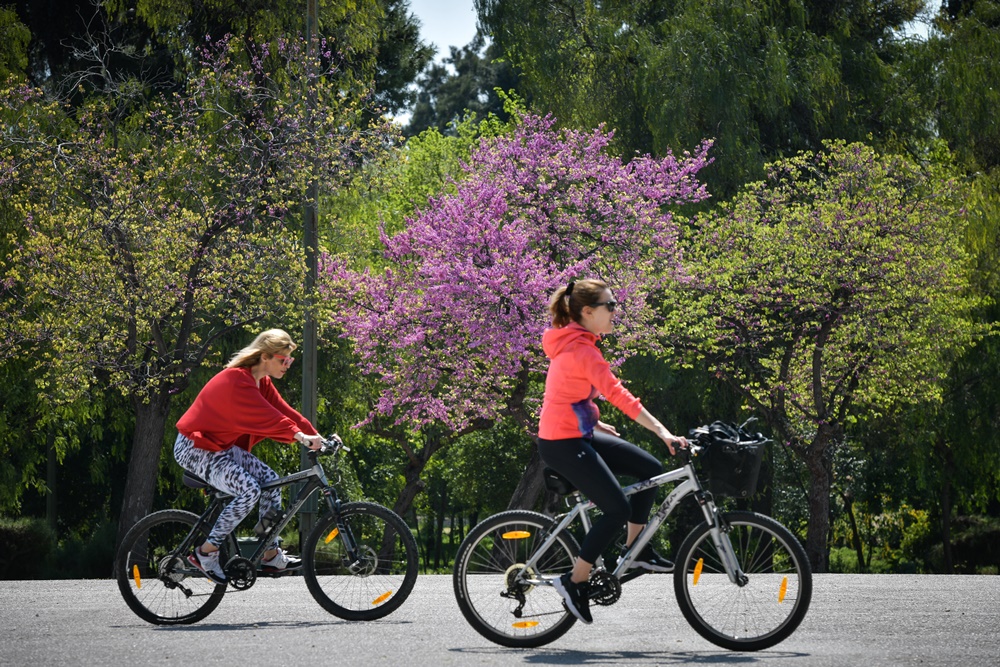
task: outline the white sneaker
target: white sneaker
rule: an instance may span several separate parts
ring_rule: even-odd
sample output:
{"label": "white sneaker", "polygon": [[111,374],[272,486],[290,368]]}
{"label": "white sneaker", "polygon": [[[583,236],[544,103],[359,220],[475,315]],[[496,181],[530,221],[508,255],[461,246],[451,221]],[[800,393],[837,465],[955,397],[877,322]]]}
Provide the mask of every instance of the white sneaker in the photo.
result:
{"label": "white sneaker", "polygon": [[227,584],[227,578],[220,565],[220,551],[216,550],[208,554],[203,553],[199,547],[195,549],[194,553],[188,557],[188,561],[207,576],[212,581],[218,584]]}
{"label": "white sneaker", "polygon": [[277,572],[298,569],[302,564],[301,559],[294,557],[288,556],[282,549],[278,548],[275,556],[270,559],[262,560],[261,565],[262,572]]}

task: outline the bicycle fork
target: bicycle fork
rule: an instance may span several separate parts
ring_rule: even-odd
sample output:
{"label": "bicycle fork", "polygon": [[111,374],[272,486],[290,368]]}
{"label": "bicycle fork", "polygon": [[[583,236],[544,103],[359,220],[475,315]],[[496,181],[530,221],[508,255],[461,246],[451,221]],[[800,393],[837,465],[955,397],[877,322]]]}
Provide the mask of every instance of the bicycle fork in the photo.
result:
{"label": "bicycle fork", "polygon": [[747,575],[742,571],[730,538],[730,527],[714,506],[712,508],[713,518],[711,523],[710,534],[714,545],[721,558],[723,566],[731,582],[741,588],[749,582]]}
{"label": "bicycle fork", "polygon": [[359,552],[356,539],[351,529],[343,519],[340,509],[341,504],[332,487],[328,485],[322,491],[327,503],[328,507],[335,518],[335,527],[323,539],[327,542],[340,538],[344,545],[346,553],[346,566],[353,576],[362,573],[364,569],[363,555]]}

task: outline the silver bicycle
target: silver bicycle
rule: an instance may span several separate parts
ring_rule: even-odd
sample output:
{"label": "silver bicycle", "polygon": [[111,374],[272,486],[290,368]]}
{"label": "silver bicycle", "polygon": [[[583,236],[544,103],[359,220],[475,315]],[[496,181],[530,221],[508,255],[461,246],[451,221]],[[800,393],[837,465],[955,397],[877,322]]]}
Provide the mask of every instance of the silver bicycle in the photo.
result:
{"label": "silver bicycle", "polygon": [[[690,532],[677,551],[673,582],[679,609],[694,629],[709,642],[734,651],[755,651],[773,646],[792,634],[806,614],[811,600],[812,576],[806,555],[796,536],[772,518],[750,511],[722,511],[716,506],[715,495],[747,497],[754,492],[766,438],[746,431],[747,424],[737,427],[717,422],[691,431],[691,448],[679,453],[683,466],[624,488],[626,495],[668,484],[675,484],[628,552],[612,569],[599,560],[590,579],[590,603],[609,606],[621,599],[622,585],[645,572],[631,567],[636,557],[685,497],[695,499],[705,519]],[[551,583],[572,568],[580,547],[570,528],[578,521],[586,533],[591,527],[589,512],[596,508],[563,478],[550,469],[545,476],[549,489],[568,497],[569,512],[555,517],[524,510],[507,511],[491,516],[474,527],[459,547],[454,568],[454,588],[458,604],[467,621],[481,634],[497,644],[512,647],[538,647],[560,638],[576,621]]]}

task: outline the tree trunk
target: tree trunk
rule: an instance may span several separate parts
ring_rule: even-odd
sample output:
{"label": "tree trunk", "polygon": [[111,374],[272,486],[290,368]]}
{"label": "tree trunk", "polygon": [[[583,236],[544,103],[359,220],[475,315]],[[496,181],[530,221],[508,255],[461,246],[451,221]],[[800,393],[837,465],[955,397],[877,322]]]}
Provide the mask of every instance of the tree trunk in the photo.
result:
{"label": "tree trunk", "polygon": [[954,565],[952,549],[951,528],[951,515],[952,511],[951,502],[951,492],[950,475],[946,475],[942,488],[942,531],[944,570],[946,574],[954,574]]}
{"label": "tree trunk", "polygon": [[829,567],[829,549],[828,539],[830,531],[830,502],[831,472],[826,447],[815,442],[805,451],[805,462],[809,472],[809,525],[806,531],[806,553],[813,571],[817,573],[826,572]]}
{"label": "tree trunk", "polygon": [[135,413],[136,418],[131,451],[127,472],[124,496],[118,527],[117,543],[120,543],[125,534],[135,523],[148,514],[151,510],[157,482],[160,459],[170,401],[170,396],[165,392],[152,396],[147,403],[137,403]]}
{"label": "tree trunk", "polygon": [[830,496],[832,485],[832,467],[829,453],[830,435],[823,433],[822,428],[812,443],[801,452],[810,475],[810,483],[808,495],[809,517],[805,549],[814,573],[827,573],[829,556],[828,543],[830,524]]}
{"label": "tree trunk", "polygon": [[47,439],[47,469],[46,476],[47,480],[46,485],[47,489],[46,498],[46,522],[53,532],[58,535],[58,513],[57,490],[58,462],[54,433],[50,427]]}
{"label": "tree trunk", "polygon": [[852,542],[855,549],[858,562],[858,573],[864,573],[867,569],[864,557],[863,546],[855,514],[853,510],[853,495],[846,491],[841,494],[850,523],[852,532]]}
{"label": "tree trunk", "polygon": [[410,511],[416,497],[424,488],[425,484],[420,476],[425,464],[421,460],[411,460],[404,471],[405,484],[394,505],[393,511],[401,517],[406,516]]}
{"label": "tree trunk", "polygon": [[544,465],[538,452],[537,441],[532,442],[532,454],[528,464],[518,484],[513,493],[507,509],[533,509],[536,505],[544,487],[542,472]]}

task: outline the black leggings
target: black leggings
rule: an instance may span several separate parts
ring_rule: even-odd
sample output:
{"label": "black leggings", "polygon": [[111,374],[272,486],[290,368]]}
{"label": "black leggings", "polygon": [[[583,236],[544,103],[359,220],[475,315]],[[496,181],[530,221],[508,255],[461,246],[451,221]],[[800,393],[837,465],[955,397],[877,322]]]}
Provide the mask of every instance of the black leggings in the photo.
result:
{"label": "black leggings", "polygon": [[617,532],[626,521],[637,524],[646,524],[656,493],[656,487],[644,490],[627,498],[614,474],[621,474],[641,480],[663,473],[663,466],[657,458],[633,444],[620,438],[596,431],[592,438],[581,438],[558,440],[538,440],[539,453],[545,464],[562,474],[602,511],[603,515],[593,526],[581,545],[580,558],[592,564],[612,542]]}

